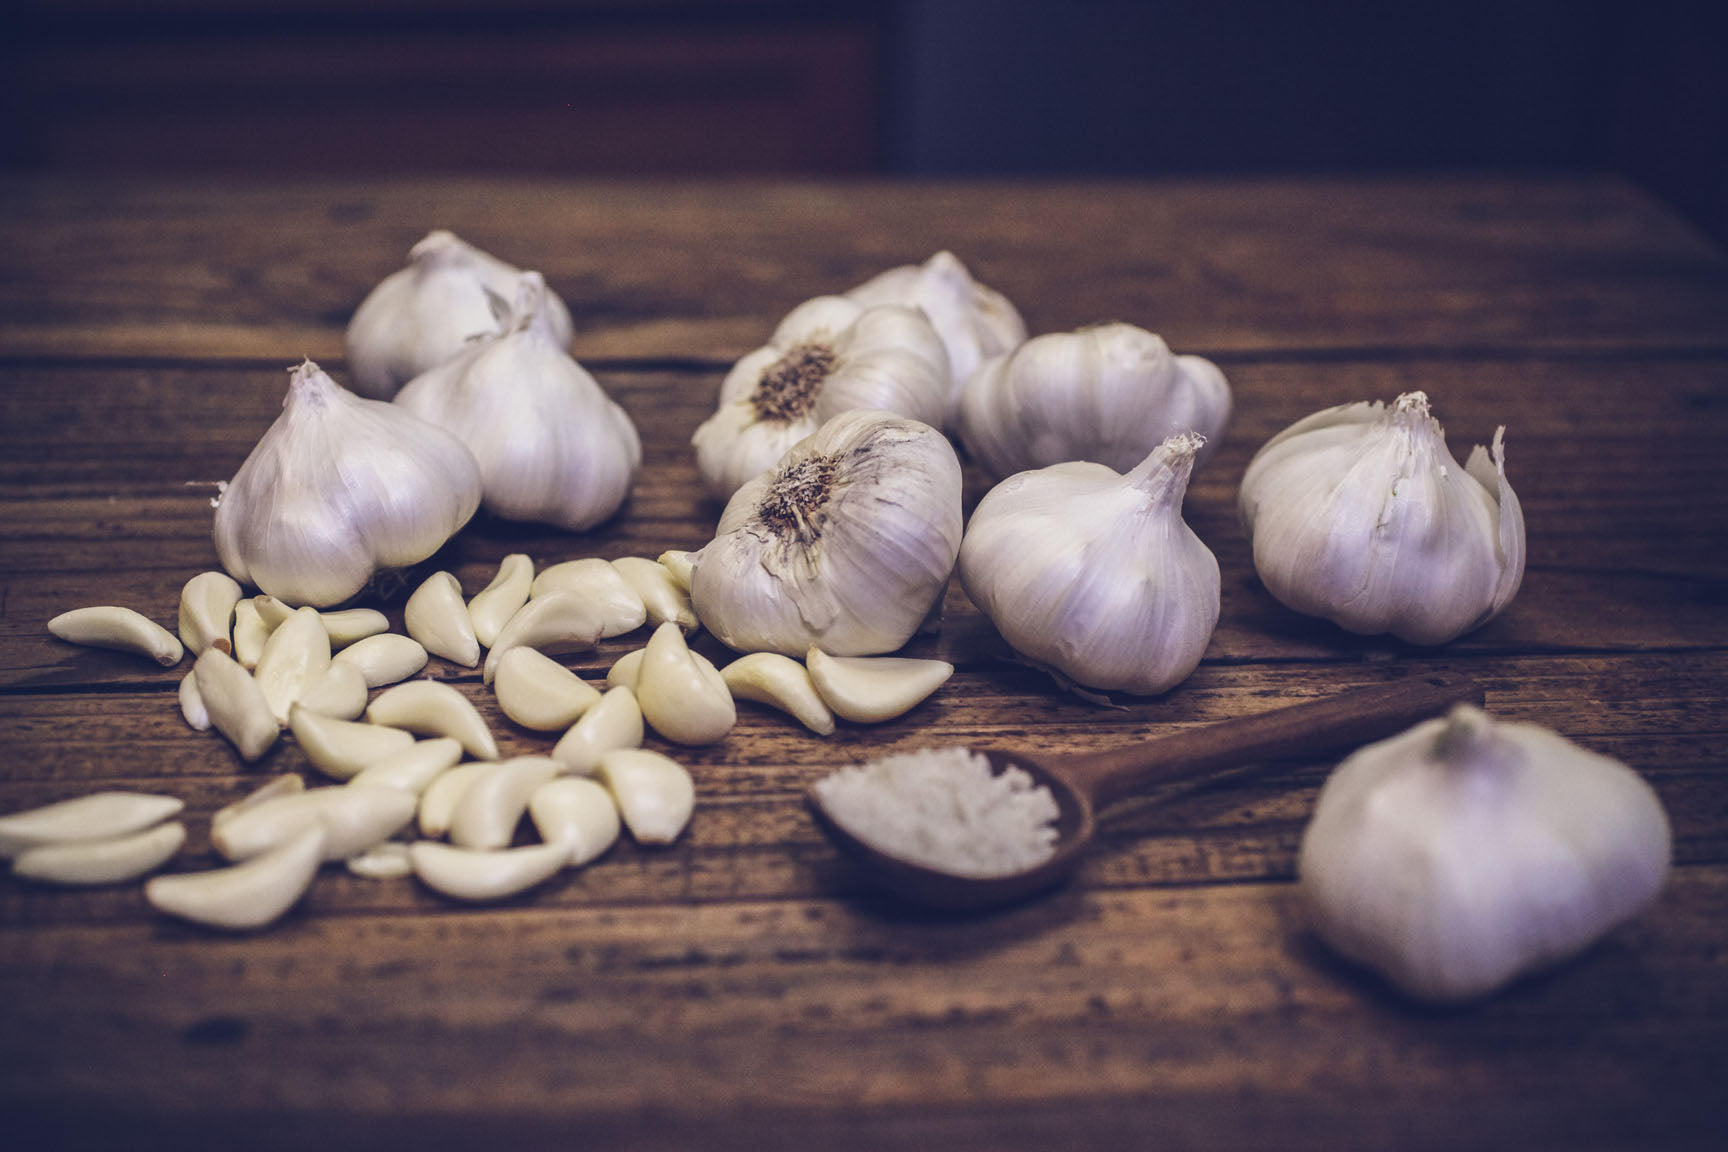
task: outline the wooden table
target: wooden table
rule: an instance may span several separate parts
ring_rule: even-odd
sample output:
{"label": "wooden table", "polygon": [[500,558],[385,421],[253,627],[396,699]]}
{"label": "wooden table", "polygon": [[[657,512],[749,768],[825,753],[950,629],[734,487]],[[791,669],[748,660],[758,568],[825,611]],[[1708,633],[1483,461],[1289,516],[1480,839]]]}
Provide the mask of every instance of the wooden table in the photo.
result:
{"label": "wooden table", "polygon": [[[579,317],[576,352],[641,426],[646,466],[625,515],[589,536],[477,521],[440,558],[475,592],[509,551],[552,561],[700,546],[714,524],[686,445],[727,367],[797,302],[947,246],[1019,303],[1035,333],[1124,318],[1224,366],[1237,410],[1218,457],[1194,482],[1188,518],[1222,562],[1224,611],[1205,663],[1168,696],[1101,710],[996,657],[992,631],[955,588],[942,631],[908,648],[959,666],[940,694],[898,722],[818,737],[754,705],[722,745],[679,753],[699,780],[696,818],[675,846],[614,852],[498,908],[459,907],[408,880],[364,881],[330,866],[286,920],[254,936],[221,936],[153,914],[137,886],[59,891],[0,876],[0,1105],[6,1146],[536,1148],[1616,1148],[1719,1147],[1728,1017],[1728,260],[1632,189],[1608,179],[1552,178],[1079,185],[378,183],[209,186],[8,179],[0,188],[0,812],[114,785],[185,797],[192,836],[173,868],[209,866],[208,815],[270,775],[308,767],[290,740],[253,767],[179,718],[176,669],[56,642],[43,625],[67,607],[118,601],[172,626],[180,584],[214,564],[209,499],[278,411],[289,365],[309,354],[343,376],[341,332],[354,305],[434,225],[545,273]],[[1074,882],[1042,899],[982,917],[919,914],[870,893],[815,831],[800,795],[829,766],[937,741],[1019,742],[1046,750],[1094,748],[1436,668],[1476,677],[1496,715],[1545,724],[1643,771],[1671,813],[1678,866],[1658,903],[1580,959],[1462,1010],[1416,1008],[1330,955],[1305,928],[1292,888],[1295,849],[1328,764],[1305,760],[1121,813]],[[1245,461],[1270,434],[1320,406],[1425,389],[1460,453],[1506,424],[1510,474],[1529,520],[1529,573],[1512,608],[1481,631],[1434,651],[1348,635],[1280,609],[1254,579],[1233,502]],[[503,717],[475,674],[435,660],[428,670],[475,701],[510,754],[549,747]],[[594,680],[640,633],[574,662]]]}

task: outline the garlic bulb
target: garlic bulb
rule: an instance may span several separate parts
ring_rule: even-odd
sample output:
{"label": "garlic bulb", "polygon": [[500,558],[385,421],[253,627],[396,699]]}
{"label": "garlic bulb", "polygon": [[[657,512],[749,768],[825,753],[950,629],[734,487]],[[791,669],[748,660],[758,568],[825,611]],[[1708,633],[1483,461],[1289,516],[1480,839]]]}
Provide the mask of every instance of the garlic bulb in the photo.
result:
{"label": "garlic bulb", "polygon": [[1356,634],[1390,634],[1414,644],[1442,644],[1487,622],[1505,608],[1519,589],[1525,563],[1525,532],[1521,507],[1506,478],[1502,427],[1495,432],[1491,450],[1477,445],[1464,468],[1457,468],[1423,392],[1410,392],[1388,407],[1378,402],[1342,405],[1306,417],[1268,441],[1250,462],[1240,488],[1239,505],[1260,580],[1276,599],[1299,613],[1323,617]]}
{"label": "garlic bulb", "polygon": [[952,570],[962,533],[961,469],[951,444],[933,427],[883,411],[842,412],[785,454],[775,469],[745,484],[725,506],[715,539],[694,555],[691,594],[697,617],[718,639],[739,652],[772,651],[801,658],[812,645],[834,655],[867,655],[891,652],[906,643],[939,602]]}
{"label": "garlic bulb", "polygon": [[[346,331],[348,363],[356,393],[375,399],[390,399],[406,381],[462,352],[468,338],[496,330],[500,312],[513,297],[520,270],[468,244],[449,231],[439,230],[430,233],[410,249],[410,264],[382,280],[359,305]],[[574,331],[570,315],[562,301],[548,291],[546,307],[553,340],[561,347],[568,347]]]}
{"label": "garlic bulb", "polygon": [[1448,717],[1424,722],[1396,737],[1362,748],[1343,762],[1324,783],[1299,851],[1300,890],[1315,928],[1338,952],[1378,970],[1403,991],[1426,1000],[1453,1001],[1488,994],[1516,977],[1575,954],[1647,905],[1661,889],[1671,862],[1671,832],[1662,805],[1649,785],[1630,768],[1533,724],[1496,722],[1478,709],[1461,705]]}
{"label": "garlic bulb", "polygon": [[322,607],[349,599],[361,590],[376,570],[408,566],[431,556],[472,516],[480,500],[480,472],[470,452],[453,436],[388,403],[361,398],[344,390],[309,360],[294,370],[281,415],[266,431],[219,498],[214,519],[214,543],[223,565],[233,577],[291,605]]}
{"label": "garlic bulb", "polygon": [[848,299],[866,307],[893,304],[920,308],[926,313],[948,352],[952,377],[948,409],[950,416],[958,406],[961,390],[983,361],[1011,351],[1027,339],[1027,328],[1015,307],[1002,293],[975,282],[964,264],[949,251],[939,251],[922,265],[906,265],[886,270],[844,294]]}
{"label": "garlic bulb", "polygon": [[586,530],[611,516],[627,497],[641,459],[640,440],[628,415],[602,391],[596,380],[564,352],[550,324],[544,281],[532,271],[519,278],[513,314],[502,330],[475,342],[454,360],[420,374],[401,389],[394,403],[462,438],[480,463],[486,510],[508,519],[544,522],[572,530]]}
{"label": "garlic bulb", "polygon": [[768,345],[739,359],[723,381],[716,413],[697,428],[692,440],[702,478],[714,495],[723,499],[774,465],[786,451],[839,412],[856,409],[884,410],[940,428],[944,421],[951,373],[942,340],[921,310],[890,305],[868,308],[841,297],[823,296],[804,302],[780,323]]}
{"label": "garlic bulb", "polygon": [[965,591],[1018,653],[1087,688],[1146,694],[1162,693],[1188,677],[1203,656],[1221,610],[1218,561],[1181,518],[1182,503],[1201,438],[1191,433],[1170,437],[1126,475],[1094,462],[1070,462],[1017,474],[990,490],[973,513],[959,555],[959,575]]}
{"label": "garlic bulb", "polygon": [[960,437],[973,457],[997,479],[1028,469],[1076,460],[1095,461],[1122,472],[1131,469],[1162,441],[1179,432],[1196,432],[1207,440],[1195,464],[1204,464],[1229,417],[1233,396],[1221,370],[1200,356],[1174,356],[1161,337],[1129,324],[1111,323],[1077,331],[1039,336],[990,361],[968,380],[961,397],[958,419]]}

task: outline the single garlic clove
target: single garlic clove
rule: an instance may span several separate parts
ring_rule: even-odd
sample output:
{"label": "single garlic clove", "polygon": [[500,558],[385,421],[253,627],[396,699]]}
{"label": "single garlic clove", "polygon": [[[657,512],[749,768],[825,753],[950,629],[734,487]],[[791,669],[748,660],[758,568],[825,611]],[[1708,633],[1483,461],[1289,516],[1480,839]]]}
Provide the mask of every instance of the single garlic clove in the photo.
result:
{"label": "single garlic clove", "polygon": [[450,684],[432,680],[416,680],[397,685],[382,692],[367,708],[366,715],[371,723],[402,729],[419,735],[446,736],[456,739],[470,755],[477,759],[493,760],[498,758],[497,745],[485,721],[472,703]]}
{"label": "single garlic clove", "polygon": [[694,565],[694,552],[683,550],[668,550],[658,557],[657,562],[663,566],[676,585],[687,595],[690,589]]}
{"label": "single garlic clove", "polygon": [[674,622],[686,633],[693,632],[700,623],[691,601],[687,583],[681,584],[665,566],[656,561],[641,557],[622,557],[611,562],[643,602],[648,623],[656,627],[667,622]]}
{"label": "single garlic clove", "polygon": [[456,765],[432,779],[420,794],[418,812],[418,827],[423,836],[437,838],[447,834],[461,797],[474,783],[496,766],[494,762],[470,762]]}
{"label": "single garlic clove", "polygon": [[427,886],[451,898],[474,902],[500,900],[524,891],[549,879],[563,868],[570,854],[566,844],[541,844],[496,851],[466,849],[431,841],[419,841],[410,846],[409,851],[415,874]]}
{"label": "single garlic clove", "polygon": [[391,839],[347,858],[344,863],[349,873],[363,879],[379,880],[399,878],[412,875],[414,871],[409,851],[409,844]]}
{"label": "single garlic clove", "polygon": [[251,674],[234,659],[213,646],[199,656],[193,667],[197,691],[215,728],[232,743],[245,761],[251,762],[260,758],[278,739],[280,727],[262,691]]}
{"label": "single garlic clove", "polygon": [[572,593],[587,600],[599,609],[604,621],[602,639],[624,634],[642,626],[647,618],[647,610],[641,597],[613,564],[600,558],[584,558],[554,565],[544,570],[533,580],[530,597],[536,598],[558,593]]}
{"label": "single garlic clove", "polygon": [[185,648],[195,657],[211,646],[218,646],[232,652],[231,632],[235,609],[242,595],[241,586],[224,572],[208,571],[194,576],[182,588],[178,613],[178,633]]}
{"label": "single garlic clove", "polygon": [[525,554],[518,553],[505,556],[492,581],[469,601],[468,608],[473,630],[481,645],[491,648],[504,625],[528,602],[534,577],[532,559]]}
{"label": "single garlic clove", "polygon": [[461,847],[480,850],[500,849],[508,846],[535,790],[558,775],[561,769],[559,762],[543,756],[525,756],[492,764],[489,771],[478,774],[457,800],[449,822],[448,836],[453,843]]}
{"label": "single garlic clove", "polygon": [[560,739],[550,754],[570,771],[587,775],[595,770],[603,754],[612,750],[640,747],[645,735],[642,713],[633,691],[626,686],[609,689]]}
{"label": "single garlic clove", "polygon": [[234,607],[233,656],[242,667],[249,671],[255,667],[271,630],[260,614],[256,605],[251,599],[241,599]]}
{"label": "single garlic clove", "polygon": [[500,656],[493,686],[500,707],[511,720],[535,731],[564,731],[600,699],[600,692],[566,667],[535,649],[527,647],[513,647]]}
{"label": "single garlic clove", "polygon": [[428,659],[427,650],[410,637],[392,633],[384,633],[361,640],[336,653],[333,659],[352,663],[362,671],[369,688],[379,688],[405,680],[425,667]]}
{"label": "single garlic clove", "polygon": [[196,873],[185,873],[153,877],[145,886],[145,898],[161,912],[204,925],[235,930],[250,930],[263,927],[280,918],[307,890],[323,859],[324,832],[314,823],[292,839],[274,849],[235,866]]}
{"label": "single garlic clove", "polygon": [[365,712],[368,698],[368,689],[364,675],[358,666],[351,662],[332,660],[320,675],[301,694],[296,703],[307,710],[342,720],[355,720]]}
{"label": "single garlic clove", "polygon": [[0,858],[10,858],[32,848],[48,844],[109,839],[141,831],[172,817],[183,809],[184,803],[177,798],[153,794],[119,791],[103,791],[53,803],[0,817]]}
{"label": "single garlic clove", "polygon": [[319,771],[337,780],[349,780],[371,764],[405,750],[414,744],[414,736],[407,731],[375,724],[340,720],[297,707],[291,711],[290,727],[303,752]]}
{"label": "single garlic clove", "polygon": [[363,608],[353,608],[339,611],[321,611],[318,616],[328,636],[332,649],[339,649],[364,639],[387,632],[389,628],[389,620],[383,613],[375,609]]}
{"label": "single garlic clove", "polygon": [[586,865],[605,853],[619,838],[621,822],[617,806],[606,789],[594,780],[581,777],[559,777],[544,784],[533,793],[528,806],[530,816],[542,839],[549,844],[563,844],[569,848],[568,865],[575,867]]}
{"label": "single garlic clove", "polygon": [[597,770],[597,777],[611,795],[625,825],[639,844],[668,844],[676,840],[692,818],[694,803],[694,781],[685,767],[666,756],[646,749],[619,749],[602,754]]}
{"label": "single garlic clove", "polygon": [[789,714],[819,735],[831,735],[836,727],[834,715],[818,693],[809,671],[798,661],[778,653],[762,652],[750,654],[733,661],[721,670],[722,678],[734,697],[769,705]]}
{"label": "single garlic clove", "polygon": [[635,691],[646,723],[667,740],[684,745],[710,744],[723,739],[736,722],[736,707],[724,679],[711,662],[689,648],[678,625],[670,621],[657,627],[645,649]]}
{"label": "single garlic clove", "polygon": [[506,651],[518,646],[532,647],[549,654],[589,650],[597,644],[606,627],[601,609],[576,595],[569,593],[554,593],[527,602],[499,632],[483,666],[483,682],[490,685],[495,677],[499,660]]}
{"label": "single garlic clove", "polygon": [[304,792],[306,787],[303,777],[296,773],[286,773],[272,779],[236,801],[216,811],[211,818],[212,829],[237,815],[259,805],[284,796],[295,795]]}
{"label": "single garlic clove", "polygon": [[181,641],[166,629],[131,608],[106,605],[75,609],[55,616],[48,623],[49,632],[62,640],[80,645],[133,653],[149,657],[164,667],[171,667],[180,661],[185,651]]}
{"label": "single garlic clove", "polygon": [[614,688],[622,686],[630,688],[634,692],[638,688],[642,663],[646,649],[637,649],[620,657],[608,671],[607,682],[609,687]]}
{"label": "single garlic clove", "polygon": [[213,724],[197,688],[195,672],[190,670],[182,677],[178,690],[178,701],[184,720],[196,731],[208,731]]}
{"label": "single garlic clove", "polygon": [[177,852],[187,836],[183,824],[171,821],[137,833],[106,839],[45,844],[22,852],[14,862],[13,873],[36,881],[66,886],[98,886],[128,882],[158,868]]}
{"label": "single garlic clove", "polygon": [[463,749],[459,742],[449,737],[439,737],[417,741],[410,747],[369,764],[349,781],[350,785],[393,787],[417,796],[421,795],[433,781],[452,768],[461,760]]}
{"label": "single garlic clove", "polygon": [[876,723],[902,716],[936,691],[952,674],[955,668],[945,661],[890,657],[834,657],[812,647],[807,653],[806,665],[817,692],[837,716],[856,723]]}
{"label": "single garlic clove", "polygon": [[279,725],[286,725],[290,711],[301,694],[321,675],[331,662],[330,641],[314,608],[302,608],[292,613],[272,631],[260,655],[254,677]]}
{"label": "single garlic clove", "polygon": [[462,598],[460,585],[455,576],[446,571],[439,571],[426,579],[409,598],[404,609],[404,623],[408,635],[432,654],[469,668],[477,666],[480,659],[480,642],[476,636],[468,605]]}
{"label": "single garlic clove", "polygon": [[220,854],[231,860],[245,860],[270,851],[300,835],[307,826],[322,828],[324,859],[334,861],[345,859],[389,839],[412,821],[418,804],[415,796],[395,788],[350,786],[311,789],[253,804],[211,827],[211,843]]}

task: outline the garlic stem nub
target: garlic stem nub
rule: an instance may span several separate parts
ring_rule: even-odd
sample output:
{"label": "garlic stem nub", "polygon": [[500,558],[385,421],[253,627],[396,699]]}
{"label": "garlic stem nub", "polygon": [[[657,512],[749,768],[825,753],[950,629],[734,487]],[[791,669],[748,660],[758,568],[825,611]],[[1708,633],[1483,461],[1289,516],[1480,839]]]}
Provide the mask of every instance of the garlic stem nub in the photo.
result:
{"label": "garlic stem nub", "polygon": [[171,821],[131,834],[109,838],[44,844],[21,853],[14,862],[14,874],[36,881],[64,886],[100,886],[128,882],[160,867],[178,851],[186,836],[184,824]]}
{"label": "garlic stem nub", "polygon": [[323,858],[324,832],[315,823],[278,847],[235,866],[202,872],[154,876],[145,886],[146,899],[161,912],[204,925],[235,930],[252,930],[271,924],[287,912],[307,890]]}
{"label": "garlic stem nub", "polygon": [[10,858],[32,848],[49,844],[110,839],[139,832],[177,815],[185,805],[179,798],[153,794],[111,790],[92,793],[26,810],[0,816],[0,858]]}
{"label": "garlic stem nub", "polygon": [[121,606],[105,605],[75,609],[57,615],[48,622],[49,631],[61,640],[80,645],[132,653],[149,657],[164,667],[171,667],[181,660],[185,652],[182,642],[166,629],[132,609]]}
{"label": "garlic stem nub", "polygon": [[475,632],[467,603],[463,600],[460,585],[455,576],[446,571],[439,571],[426,579],[409,598],[404,609],[404,623],[408,635],[432,654],[468,668],[477,666],[480,659],[480,642]]}
{"label": "garlic stem nub", "polygon": [[470,755],[477,759],[492,760],[499,756],[496,741],[475,706],[453,686],[439,681],[415,680],[396,685],[382,692],[365,710],[370,723],[403,729],[419,735],[444,736],[456,739]]}
{"label": "garlic stem nub", "polygon": [[945,661],[892,657],[835,657],[813,647],[806,654],[806,666],[818,695],[838,717],[857,723],[879,723],[903,715],[934,693],[952,674],[955,668]]}

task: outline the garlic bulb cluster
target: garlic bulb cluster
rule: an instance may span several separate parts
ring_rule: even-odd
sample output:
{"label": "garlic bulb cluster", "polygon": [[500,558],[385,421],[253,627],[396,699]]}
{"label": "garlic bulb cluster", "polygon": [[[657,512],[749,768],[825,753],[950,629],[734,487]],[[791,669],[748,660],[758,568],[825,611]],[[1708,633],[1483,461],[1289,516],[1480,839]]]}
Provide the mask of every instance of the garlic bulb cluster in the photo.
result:
{"label": "garlic bulb cluster", "polygon": [[1325,782],[1300,848],[1300,890],[1316,931],[1342,954],[1379,971],[1401,990],[1425,1000],[1454,1001],[1485,995],[1519,976],[1576,954],[1647,905],[1660,892],[1671,862],[1671,832],[1661,803],[1647,783],[1624,764],[1582,748],[1551,731],[1532,724],[1496,722],[1478,709],[1462,705],[1448,717],[1425,722],[1396,737],[1363,748],[1344,761]]}
{"label": "garlic bulb cluster", "polygon": [[801,658],[813,646],[831,655],[858,656],[892,652],[907,642],[942,599],[962,536],[962,472],[952,446],[936,428],[886,412],[860,410],[841,413],[786,453],[774,469],[743,485],[726,505],[713,540],[694,556],[690,594],[700,621],[727,646],[742,652],[770,651]]}
{"label": "garlic bulb cluster", "polygon": [[263,435],[217,501],[213,539],[224,568],[237,580],[293,605],[325,606],[345,601],[361,591],[376,570],[409,566],[431,556],[470,519],[480,502],[480,471],[467,447],[448,433],[391,404],[357,397],[343,389],[309,360],[294,370],[281,415]]}
{"label": "garlic bulb cluster", "polygon": [[1127,323],[1110,323],[1073,332],[1041,335],[988,362],[965,384],[958,413],[959,434],[971,455],[997,479],[1021,471],[1074,460],[1094,461],[1122,472],[1132,468],[1169,435],[1194,431],[1207,441],[1196,463],[1203,464],[1230,417],[1232,393],[1222,372],[1206,358],[1172,354],[1163,338]]}
{"label": "garlic bulb cluster", "polygon": [[692,440],[701,474],[712,494],[724,499],[777,463],[785,452],[836,414],[857,408],[887,411],[939,428],[943,424],[950,384],[949,360],[940,337],[921,310],[894,305],[867,307],[841,297],[824,295],[805,302],[783,319],[767,345],[738,360],[721,385],[718,410],[696,430]]}
{"label": "garlic bulb cluster", "polygon": [[1251,460],[1240,488],[1239,505],[1259,577],[1273,597],[1299,613],[1323,617],[1354,633],[1393,635],[1413,644],[1443,644],[1489,621],[1511,602],[1521,583],[1525,560],[1525,531],[1521,507],[1506,477],[1502,427],[1495,432],[1491,449],[1476,446],[1463,469],[1456,466],[1423,392],[1410,392],[1391,405],[1363,402],[1327,409],[1303,419],[1268,441]]}
{"label": "garlic bulb cluster", "polygon": [[1130,472],[1122,474],[1095,462],[1069,462],[1015,475],[986,493],[968,524],[958,560],[962,588],[1018,653],[1086,688],[1142,694],[1162,693],[1188,677],[1204,654],[1220,613],[1220,575],[1216,558],[1183,521],[1180,511],[1201,438],[1189,432],[1168,438]]}
{"label": "garlic bulb cluster", "polygon": [[[357,309],[346,331],[347,357],[356,393],[372,398],[389,400],[406,381],[460,353],[471,336],[492,332],[515,293],[521,270],[468,244],[449,231],[439,230],[430,233],[411,249],[409,265],[389,275],[370,292]],[[548,291],[545,308],[552,337],[560,347],[568,347],[574,331],[571,316],[562,301]]]}
{"label": "garlic bulb cluster", "polygon": [[1027,329],[1015,306],[1001,293],[976,282],[964,264],[950,252],[941,250],[921,265],[905,265],[886,270],[845,293],[847,298],[867,308],[887,304],[920,308],[928,317],[946,347],[952,375],[948,412],[952,416],[965,383],[985,360],[1009,352],[1027,339]]}
{"label": "garlic bulb cluster", "polygon": [[449,431],[466,444],[480,465],[485,509],[506,519],[544,522],[572,530],[586,530],[614,514],[628,494],[641,460],[640,440],[630,417],[604,393],[592,376],[565,353],[552,325],[544,281],[532,271],[518,278],[512,311],[500,330],[473,342],[453,360],[422,373],[403,387],[394,401],[399,407]]}

